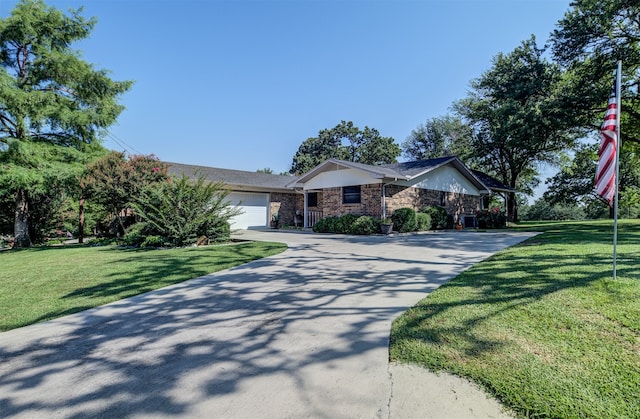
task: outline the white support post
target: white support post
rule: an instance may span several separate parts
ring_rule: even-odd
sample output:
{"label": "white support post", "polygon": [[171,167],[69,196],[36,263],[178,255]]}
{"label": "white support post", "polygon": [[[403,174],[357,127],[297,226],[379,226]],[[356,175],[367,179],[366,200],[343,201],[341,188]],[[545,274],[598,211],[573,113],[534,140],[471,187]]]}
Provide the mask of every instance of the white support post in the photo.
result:
{"label": "white support post", "polygon": [[309,224],[308,215],[309,215],[308,206],[308,192],[304,190],[304,203],[303,208],[304,206],[303,215],[303,224],[304,228],[308,228]]}

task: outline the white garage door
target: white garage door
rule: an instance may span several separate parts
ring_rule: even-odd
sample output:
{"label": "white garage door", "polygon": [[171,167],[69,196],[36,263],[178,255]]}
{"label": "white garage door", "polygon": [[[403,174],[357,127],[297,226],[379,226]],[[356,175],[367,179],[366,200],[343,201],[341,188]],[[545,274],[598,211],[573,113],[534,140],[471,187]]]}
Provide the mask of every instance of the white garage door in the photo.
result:
{"label": "white garage door", "polygon": [[245,229],[253,227],[264,227],[268,225],[268,217],[269,193],[231,192],[226,198],[234,205],[238,205],[242,213],[231,219],[231,229]]}

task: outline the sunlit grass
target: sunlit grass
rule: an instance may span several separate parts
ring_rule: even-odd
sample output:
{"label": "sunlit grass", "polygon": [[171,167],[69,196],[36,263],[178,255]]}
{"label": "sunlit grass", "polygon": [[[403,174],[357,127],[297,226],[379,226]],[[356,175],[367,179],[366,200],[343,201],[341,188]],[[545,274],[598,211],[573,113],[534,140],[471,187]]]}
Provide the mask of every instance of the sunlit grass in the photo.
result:
{"label": "sunlit grass", "polygon": [[279,243],[248,242],[239,244],[159,250],[124,249],[111,246],[97,247],[75,246],[33,248],[19,251],[5,251],[0,253],[0,332],[87,309],[180,282],[282,252],[287,246]]}
{"label": "sunlit grass", "polygon": [[522,417],[594,417],[601,418],[640,417],[640,401],[637,396],[640,385],[640,231],[640,222],[623,220],[619,224],[617,279],[612,281],[612,221],[561,223],[543,223],[517,227],[545,232],[520,245],[503,251],[465,272],[430,295],[396,321],[392,330],[391,357],[396,361],[416,363],[434,370],[445,370],[474,379]]}

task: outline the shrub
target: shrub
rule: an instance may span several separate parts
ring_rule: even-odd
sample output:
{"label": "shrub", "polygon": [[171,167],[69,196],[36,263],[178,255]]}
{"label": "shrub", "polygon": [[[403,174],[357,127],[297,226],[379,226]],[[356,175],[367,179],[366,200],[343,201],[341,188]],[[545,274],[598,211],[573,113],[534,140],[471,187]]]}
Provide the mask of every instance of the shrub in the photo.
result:
{"label": "shrub", "polygon": [[431,205],[424,208],[419,212],[427,214],[431,217],[431,229],[445,229],[453,227],[453,218],[447,214],[447,211],[443,207]]}
{"label": "shrub", "polygon": [[131,225],[127,230],[125,234],[120,241],[120,244],[127,246],[140,246],[144,242],[145,238],[145,232],[146,224],[141,222]]}
{"label": "shrub", "polygon": [[228,240],[230,236],[229,219],[239,213],[239,209],[231,205],[226,199],[229,192],[222,183],[211,183],[202,175],[198,175],[195,181],[183,175],[181,177],[173,178],[168,181],[146,187],[132,205],[137,215],[144,221],[147,235],[160,236],[165,238],[167,244],[174,246],[182,246],[195,243],[198,237],[205,236],[210,240],[216,242]]}
{"label": "shrub", "polygon": [[417,214],[416,212],[417,228],[418,231],[423,231],[430,230],[432,223],[430,214],[419,212]]}
{"label": "shrub", "polygon": [[491,229],[496,228],[506,228],[506,224],[507,218],[504,212],[497,207],[491,210],[481,210],[477,215],[478,227]]}
{"label": "shrub", "polygon": [[345,215],[337,217],[332,216],[324,218],[314,224],[313,229],[314,232],[328,233],[345,234],[349,234],[352,226],[358,218],[358,216],[351,214],[345,214]]}
{"label": "shrub", "polygon": [[155,235],[148,235],[150,236],[146,236],[144,240],[140,245],[141,248],[152,247],[162,247],[166,245],[166,240],[164,237]]}
{"label": "shrub", "polygon": [[336,230],[335,233],[344,234],[348,234],[350,231],[352,226],[358,218],[358,216],[353,214],[346,214],[337,218],[336,227],[335,225]]}
{"label": "shrub", "polygon": [[377,218],[369,216],[361,216],[356,219],[351,226],[349,230],[349,234],[362,235],[369,235],[373,234],[378,233],[380,229],[380,225],[381,221]]}
{"label": "shrub", "polygon": [[137,232],[131,232],[125,234],[120,241],[120,243],[124,246],[140,246],[145,239],[145,236],[142,235]]}
{"label": "shrub", "polygon": [[394,230],[395,230],[401,233],[407,232],[416,231],[417,225],[416,212],[411,208],[401,208],[394,211],[391,218],[394,225]]}
{"label": "shrub", "polygon": [[337,217],[330,217],[330,216],[321,219],[314,224],[312,228],[314,232],[323,233],[329,233],[334,231],[334,227],[337,219]]}

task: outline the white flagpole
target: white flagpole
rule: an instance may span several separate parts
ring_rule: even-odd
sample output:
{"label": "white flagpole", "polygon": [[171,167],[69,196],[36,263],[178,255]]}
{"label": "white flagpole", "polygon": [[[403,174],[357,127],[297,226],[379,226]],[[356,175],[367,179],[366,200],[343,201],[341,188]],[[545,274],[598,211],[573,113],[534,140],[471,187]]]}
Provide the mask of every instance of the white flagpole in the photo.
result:
{"label": "white flagpole", "polygon": [[613,280],[616,280],[617,270],[617,241],[618,207],[619,179],[619,158],[622,146],[621,139],[620,123],[621,107],[621,83],[622,63],[620,59],[617,64],[616,81],[616,130],[617,134],[616,149],[616,167],[615,184],[614,207],[614,226],[613,249]]}

